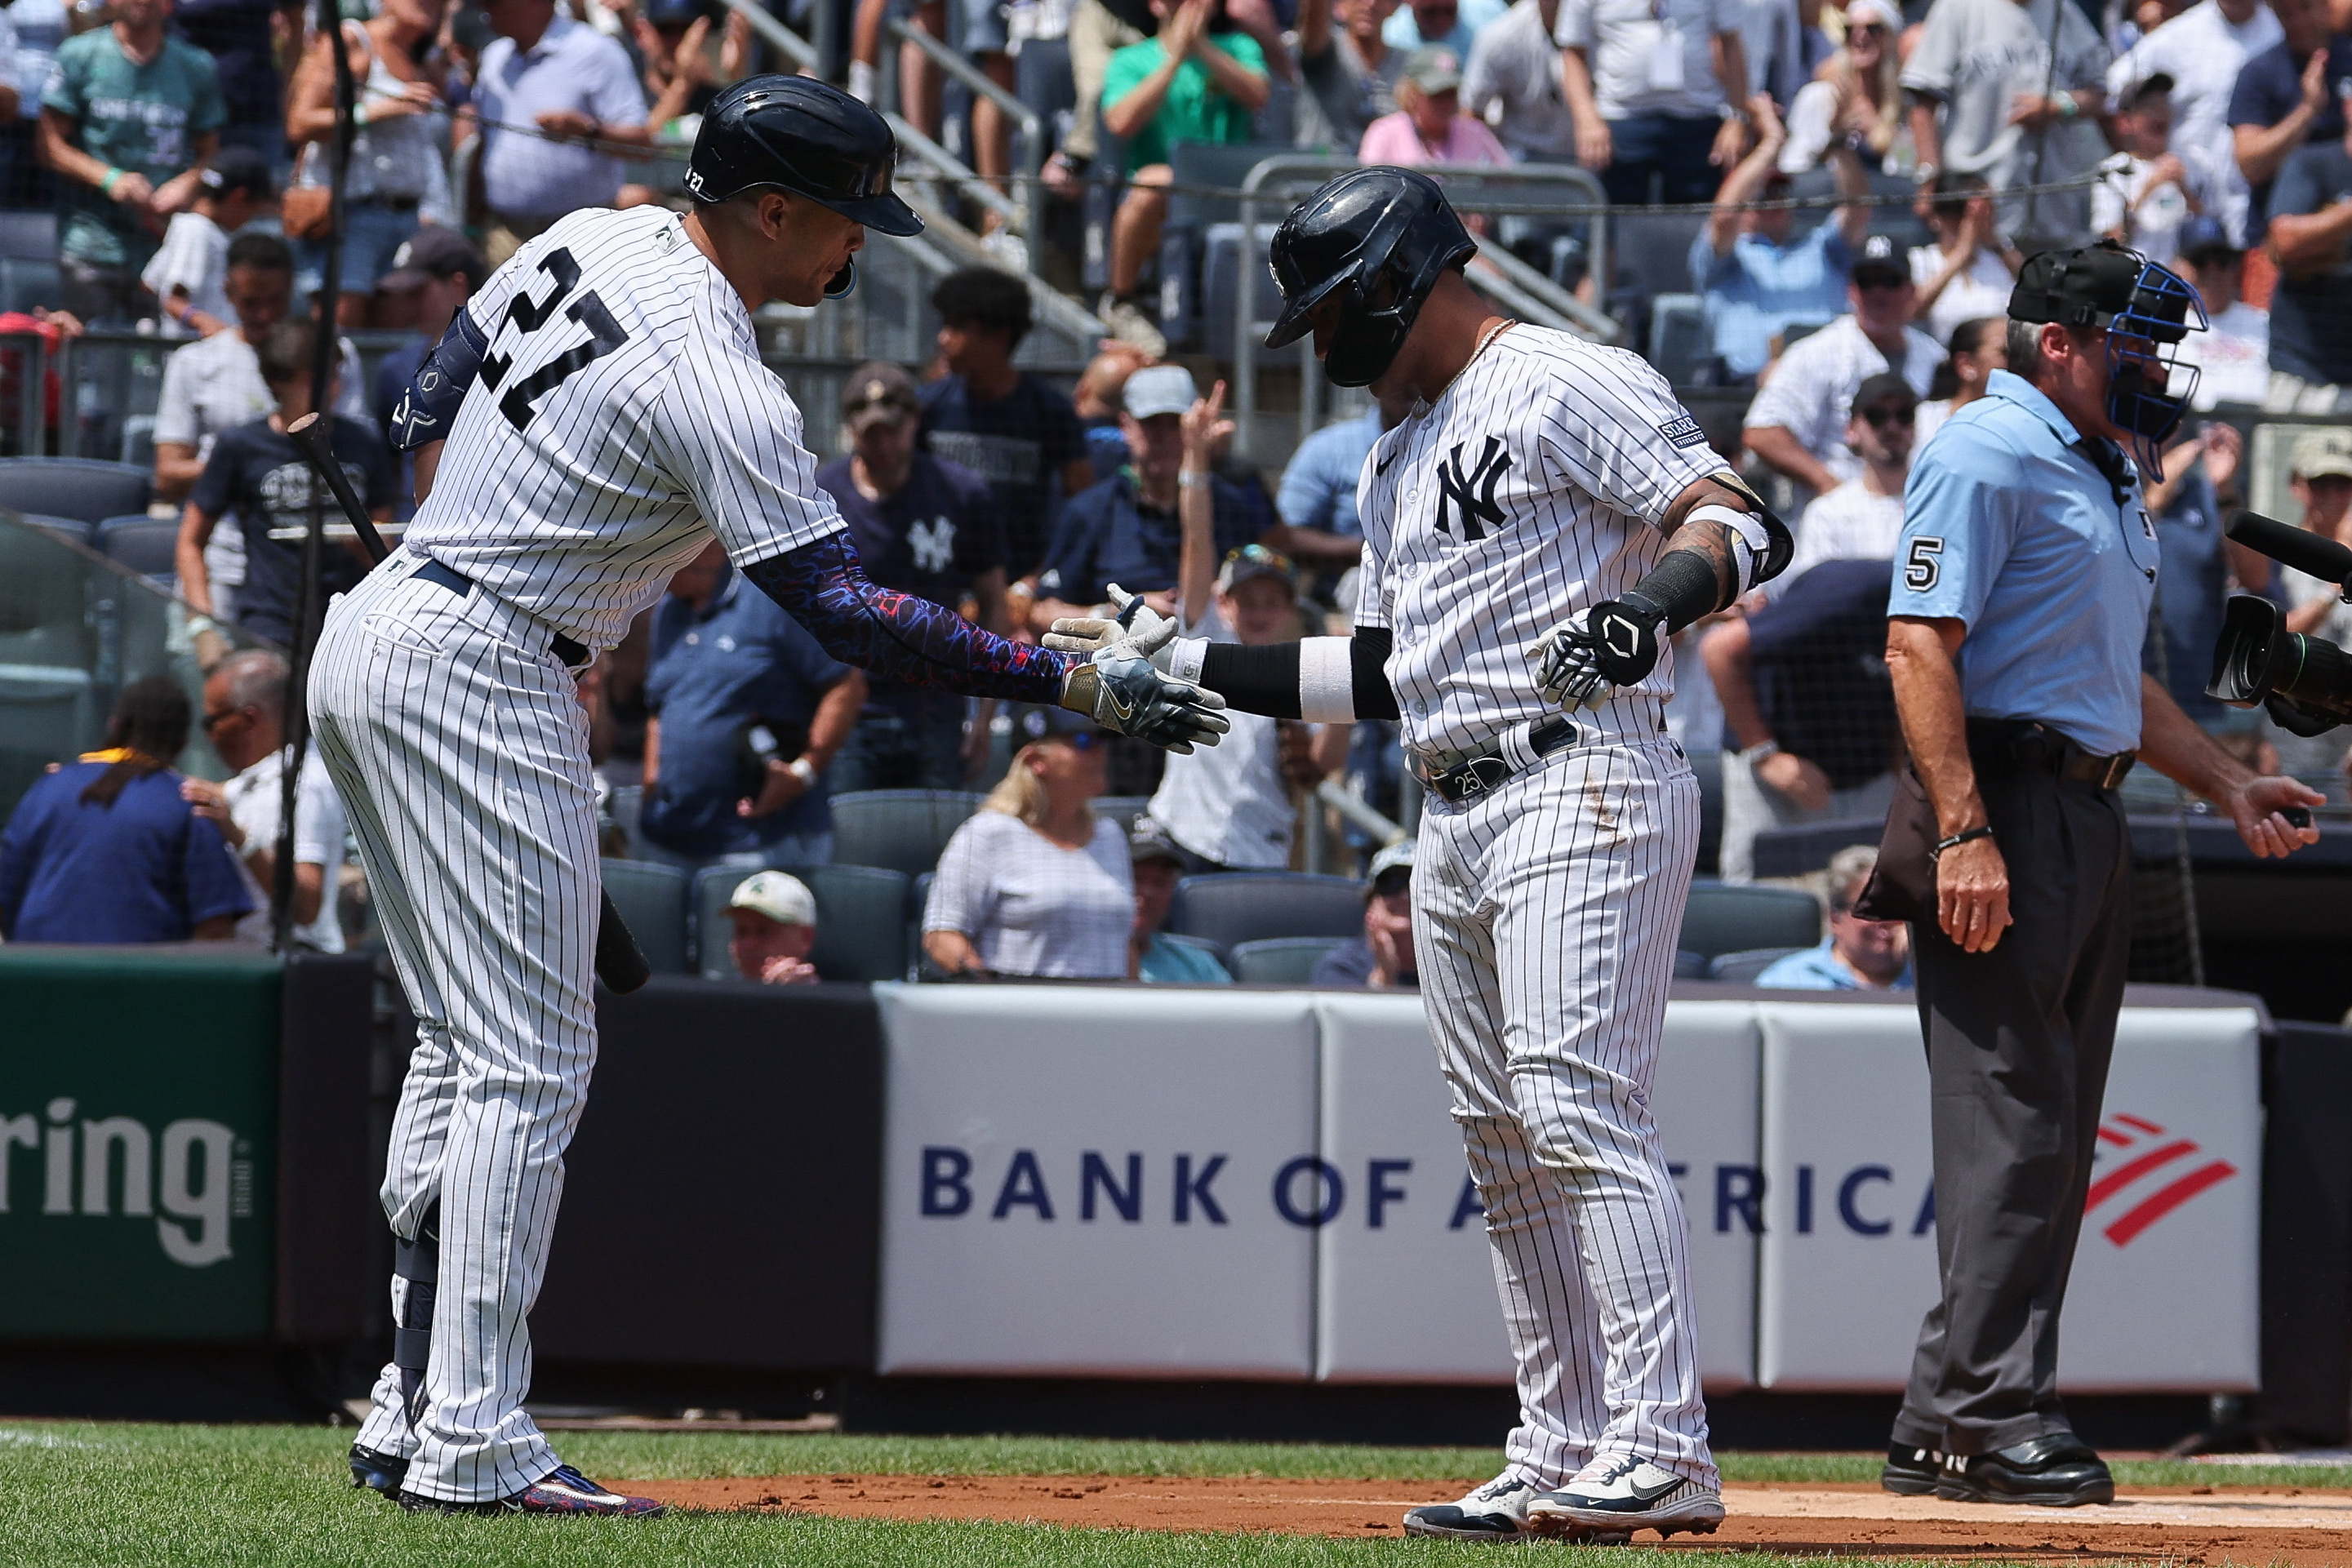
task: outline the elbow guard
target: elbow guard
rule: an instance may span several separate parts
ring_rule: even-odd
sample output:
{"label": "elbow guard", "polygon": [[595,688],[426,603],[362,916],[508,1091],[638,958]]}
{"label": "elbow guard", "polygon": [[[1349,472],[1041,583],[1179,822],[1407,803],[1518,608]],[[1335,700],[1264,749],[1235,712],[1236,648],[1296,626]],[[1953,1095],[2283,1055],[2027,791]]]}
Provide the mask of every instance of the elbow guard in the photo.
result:
{"label": "elbow guard", "polygon": [[469,309],[461,307],[445,335],[430,351],[404,392],[392,415],[390,435],[394,450],[405,453],[447,437],[459,408],[478,374],[488,340],[470,316]]}

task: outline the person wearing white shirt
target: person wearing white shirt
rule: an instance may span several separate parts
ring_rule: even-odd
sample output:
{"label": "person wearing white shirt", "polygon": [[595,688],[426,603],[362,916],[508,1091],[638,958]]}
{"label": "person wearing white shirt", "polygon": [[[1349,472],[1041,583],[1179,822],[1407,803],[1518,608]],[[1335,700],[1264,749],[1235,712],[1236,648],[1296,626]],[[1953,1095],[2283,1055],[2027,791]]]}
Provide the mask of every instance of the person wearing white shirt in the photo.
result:
{"label": "person wearing white shirt", "polygon": [[159,299],[169,337],[207,336],[228,329],[236,320],[225,288],[233,234],[249,222],[274,193],[272,172],[267,161],[248,147],[225,146],[199,176],[198,193],[190,210],[173,214],[157,251],[142,272],[142,281]]}
{"label": "person wearing white shirt", "polygon": [[1908,267],[1886,235],[1871,235],[1852,267],[1849,298],[1854,311],[1807,337],[1780,355],[1746,415],[1743,441],[1748,451],[1800,486],[1801,502],[1828,492],[1863,470],[1844,438],[1847,413],[1862,383],[1892,368],[1923,397],[1944,352],[1932,338],[1910,325],[1915,295]]}
{"label": "person wearing white shirt", "polygon": [[[278,654],[264,650],[247,650],[231,655],[214,668],[205,684],[203,728],[215,751],[236,773],[223,785],[192,778],[183,782],[183,794],[201,815],[215,822],[231,849],[256,907],[235,928],[237,938],[266,943],[272,938],[271,900],[280,831],[284,769],[291,750],[285,741],[283,716],[289,667]],[[293,936],[302,946],[320,952],[341,953],[345,946],[337,907],[346,827],[344,812],[316,747],[308,748],[297,788],[294,831]]]}
{"label": "person wearing white shirt", "polygon": [[2180,229],[2190,218],[2204,214],[2212,205],[2213,181],[2198,157],[2170,151],[2172,133],[2171,78],[2159,73],[2137,83],[2114,117],[2112,133],[2119,150],[2098,166],[2099,182],[2092,189],[2092,224],[2095,234],[2116,240],[2158,265],[2168,265],[2177,254]]}
{"label": "person wearing white shirt", "polygon": [[2179,348],[2178,362],[2196,366],[2200,373],[2191,402],[2197,412],[2208,412],[2223,403],[2259,409],[2269,390],[2270,316],[2239,298],[2244,272],[2244,252],[2231,243],[2222,221],[2210,215],[2191,221],[2181,232],[2179,256],[2208,315],[2209,330],[2189,334]]}
{"label": "person wearing white shirt", "polygon": [[1091,721],[1067,710],[1037,707],[1018,716],[1014,735],[1023,741],[1004,779],[950,839],[941,856],[924,915],[923,950],[930,963],[952,977],[1003,976],[1112,979],[1126,978],[1134,897],[1129,847],[1118,821],[1095,815],[1091,802],[1106,790],[1107,737]]}
{"label": "person wearing white shirt", "polygon": [[1485,120],[1517,161],[1574,162],[1575,130],[1564,99],[1558,47],[1552,41],[1560,0],[1517,0],[1503,16],[1479,30],[1465,63],[1460,101],[1465,111]]}
{"label": "person wearing white shirt", "polygon": [[1851,0],[1845,10],[1845,41],[1796,92],[1787,110],[1788,138],[1780,152],[1780,171],[1793,177],[1822,163],[1834,146],[1849,147],[1867,163],[1891,173],[1906,165],[1909,154],[1908,128],[1905,125],[1895,40],[1904,27],[1900,12],[1885,0]]}
{"label": "person wearing white shirt", "polygon": [[1952,384],[1951,396],[1921,402],[1915,419],[1913,450],[1920,450],[1952,414],[1984,395],[1990,372],[2007,368],[2007,319],[2004,313],[1961,322],[1952,332],[1947,362]]}
{"label": "person wearing white shirt", "polygon": [[2220,172],[2219,214],[2233,239],[2243,240],[2249,192],[2237,163],[2232,132],[2227,121],[2229,101],[2241,68],[2250,57],[2275,47],[2284,38],[2281,25],[2263,0],[2200,0],[2140,39],[2110,67],[2106,83],[2109,93],[2119,98],[2152,77],[2164,74],[2173,81],[2171,148]]}
{"label": "person wearing white shirt", "polygon": [[1562,0],[1554,40],[1562,47],[1563,87],[1576,130],[1578,162],[1601,176],[1612,205],[1708,201],[1721,175],[1744,155],[1748,141],[1748,74],[1740,30],[1745,9],[1735,0]]}
{"label": "person wearing white shirt", "polygon": [[1978,176],[1947,172],[1937,178],[1924,215],[1936,239],[1930,244],[1913,247],[1907,255],[1916,288],[1915,319],[1940,343],[1949,343],[1954,329],[1965,321],[2004,314],[2023,256],[1996,227],[1994,203],[1983,180]]}

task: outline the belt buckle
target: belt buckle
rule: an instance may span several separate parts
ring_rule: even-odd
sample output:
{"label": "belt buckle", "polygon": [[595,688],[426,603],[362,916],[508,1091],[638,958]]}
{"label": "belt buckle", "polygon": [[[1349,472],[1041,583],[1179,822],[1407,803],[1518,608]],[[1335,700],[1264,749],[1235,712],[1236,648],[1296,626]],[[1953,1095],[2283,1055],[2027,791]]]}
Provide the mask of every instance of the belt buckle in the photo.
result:
{"label": "belt buckle", "polygon": [[2118,753],[2108,758],[2100,781],[2100,789],[2112,790],[2118,788],[2130,772],[2136,762],[2135,753]]}

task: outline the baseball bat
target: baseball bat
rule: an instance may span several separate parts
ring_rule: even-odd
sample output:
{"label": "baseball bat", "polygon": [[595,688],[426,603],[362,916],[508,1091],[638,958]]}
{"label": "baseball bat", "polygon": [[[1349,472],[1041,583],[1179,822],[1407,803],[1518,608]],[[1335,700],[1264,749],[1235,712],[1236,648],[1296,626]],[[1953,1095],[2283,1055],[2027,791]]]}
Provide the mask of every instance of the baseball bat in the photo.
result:
{"label": "baseball bat", "polygon": [[[316,411],[289,423],[286,432],[326,484],[358,536],[372,564],[381,564],[390,552],[331,449],[329,423]],[[627,994],[643,987],[651,977],[650,966],[607,892],[602,894],[594,963],[598,977],[615,994]]]}

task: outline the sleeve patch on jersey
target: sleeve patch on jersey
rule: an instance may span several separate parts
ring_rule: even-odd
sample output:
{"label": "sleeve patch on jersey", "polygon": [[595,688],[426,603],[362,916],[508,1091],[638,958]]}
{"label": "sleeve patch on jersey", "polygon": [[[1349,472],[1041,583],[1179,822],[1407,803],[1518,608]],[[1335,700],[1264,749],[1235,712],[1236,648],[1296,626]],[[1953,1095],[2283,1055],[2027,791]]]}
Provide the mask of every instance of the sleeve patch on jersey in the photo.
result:
{"label": "sleeve patch on jersey", "polygon": [[1701,444],[1706,441],[1705,434],[1694,417],[1686,414],[1661,427],[1661,434],[1676,448],[1686,448]]}

